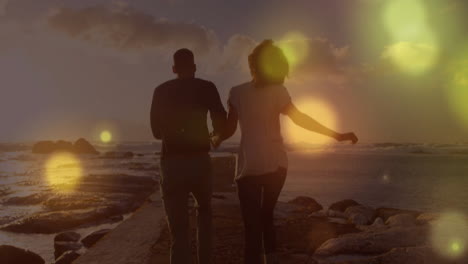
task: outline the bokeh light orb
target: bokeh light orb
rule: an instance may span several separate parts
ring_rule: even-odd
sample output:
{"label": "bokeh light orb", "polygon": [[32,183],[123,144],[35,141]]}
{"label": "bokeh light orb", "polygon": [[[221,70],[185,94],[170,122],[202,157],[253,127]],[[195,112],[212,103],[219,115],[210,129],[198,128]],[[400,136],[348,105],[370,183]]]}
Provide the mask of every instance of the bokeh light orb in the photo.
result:
{"label": "bokeh light orb", "polygon": [[[337,117],[333,108],[326,101],[316,98],[304,98],[295,103],[295,104],[299,111],[303,112],[330,129],[337,130]],[[335,141],[334,139],[314,132],[309,131],[295,124],[290,118],[285,118],[283,125],[283,130],[286,141],[292,143],[305,143],[317,145],[325,145]]]}
{"label": "bokeh light orb", "polygon": [[403,42],[399,42],[386,48],[386,49],[382,55],[383,58],[388,59],[396,66],[404,72],[416,75],[426,72],[428,70],[435,64],[438,57],[438,48],[435,43],[431,44],[425,43]]}
{"label": "bokeh light orb", "polygon": [[468,223],[467,218],[463,214],[457,213],[445,213],[438,219],[432,223],[432,232],[431,237],[432,241],[432,245],[434,249],[439,255],[448,259],[455,259],[459,258],[463,256],[466,250],[468,243]]}
{"label": "bokeh light orb", "polygon": [[109,130],[105,130],[100,133],[100,140],[104,143],[108,143],[112,141],[112,136],[111,132],[107,131]]}
{"label": "bokeh light orb", "polygon": [[82,168],[80,160],[76,156],[71,153],[67,152],[61,152],[59,153],[55,153],[50,156],[45,165],[45,170],[46,178],[48,182],[56,191],[63,192],[68,192],[73,191],[76,186],[79,182],[82,175]]}
{"label": "bokeh light orb", "polygon": [[428,13],[423,0],[389,0],[386,4],[383,17],[385,26],[390,37],[390,46],[386,47],[382,57],[387,58],[402,71],[409,74],[417,75],[426,72],[435,65],[438,58],[440,48],[435,35],[428,22],[427,13]]}
{"label": "bokeh light orb", "polygon": [[299,65],[306,60],[309,53],[309,41],[307,37],[301,33],[293,31],[288,33],[277,42],[277,45],[281,48],[287,59],[289,63],[290,67],[292,71]]}
{"label": "bokeh light orb", "polygon": [[466,52],[464,56],[456,63],[452,70],[453,70],[452,76],[450,84],[448,88],[448,92],[449,104],[454,114],[457,118],[461,125],[464,126],[468,131],[468,52]]}
{"label": "bokeh light orb", "polygon": [[427,12],[423,0],[389,0],[386,4],[383,17],[386,28],[389,33],[394,40],[403,41],[419,41],[422,39],[414,39],[422,34],[426,33],[428,29],[427,26]]}

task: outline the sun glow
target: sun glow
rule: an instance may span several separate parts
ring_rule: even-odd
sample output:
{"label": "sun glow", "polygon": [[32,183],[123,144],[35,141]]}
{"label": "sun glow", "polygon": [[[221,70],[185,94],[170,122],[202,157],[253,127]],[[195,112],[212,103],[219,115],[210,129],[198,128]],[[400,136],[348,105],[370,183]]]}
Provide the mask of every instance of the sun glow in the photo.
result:
{"label": "sun glow", "polygon": [[108,143],[112,141],[112,134],[107,130],[105,130],[100,133],[100,138],[103,143]]}
{"label": "sun glow", "polygon": [[448,213],[443,215],[437,220],[432,224],[432,244],[437,253],[444,257],[451,259],[457,259],[463,255],[467,245],[468,241],[468,223],[466,218],[464,215],[457,213]]}
{"label": "sun glow", "polygon": [[67,152],[61,153],[56,153],[51,156],[47,161],[45,167],[46,177],[49,184],[53,186],[57,191],[64,192],[68,192],[73,191],[76,186],[79,182],[82,175],[82,169],[80,160],[76,156],[72,154]]}
{"label": "sun glow", "polygon": [[[331,106],[325,101],[315,98],[305,98],[294,104],[300,111],[309,115],[316,120],[326,126],[332,129],[337,129],[337,121],[335,112]],[[287,142],[296,143],[305,143],[323,145],[327,144],[334,141],[334,139],[306,130],[300,127],[295,124],[288,118],[284,122],[285,134],[285,138]]]}

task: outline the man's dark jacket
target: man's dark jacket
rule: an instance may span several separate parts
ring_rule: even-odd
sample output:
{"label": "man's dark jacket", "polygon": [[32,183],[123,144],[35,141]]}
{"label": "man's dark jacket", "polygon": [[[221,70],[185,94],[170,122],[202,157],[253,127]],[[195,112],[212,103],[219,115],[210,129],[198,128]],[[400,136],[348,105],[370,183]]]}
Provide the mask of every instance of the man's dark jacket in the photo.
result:
{"label": "man's dark jacket", "polygon": [[215,85],[211,82],[196,78],[179,78],[165,82],[155,89],[151,109],[151,125],[154,138],[162,140],[162,157],[200,154],[207,153],[210,149],[210,142],[209,133],[207,125],[207,113],[210,112],[214,133],[220,133],[224,127],[226,122],[226,112],[221,102],[219,94]]}

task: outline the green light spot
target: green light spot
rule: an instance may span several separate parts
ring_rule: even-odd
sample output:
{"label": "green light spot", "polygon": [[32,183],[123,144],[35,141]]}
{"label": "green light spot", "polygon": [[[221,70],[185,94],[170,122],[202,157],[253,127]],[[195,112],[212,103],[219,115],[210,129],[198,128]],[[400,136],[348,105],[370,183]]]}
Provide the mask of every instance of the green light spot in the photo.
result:
{"label": "green light spot", "polygon": [[458,253],[461,249],[461,247],[459,243],[457,242],[453,242],[451,245],[451,249],[454,253]]}

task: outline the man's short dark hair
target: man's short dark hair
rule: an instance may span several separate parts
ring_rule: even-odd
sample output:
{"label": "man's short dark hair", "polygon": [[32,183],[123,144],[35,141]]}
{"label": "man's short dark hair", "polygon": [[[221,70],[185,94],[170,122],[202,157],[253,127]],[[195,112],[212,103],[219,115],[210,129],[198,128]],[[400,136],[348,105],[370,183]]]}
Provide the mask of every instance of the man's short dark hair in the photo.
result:
{"label": "man's short dark hair", "polygon": [[176,51],[173,56],[174,62],[174,66],[182,68],[185,68],[194,64],[194,56],[193,52],[186,48],[183,48]]}

